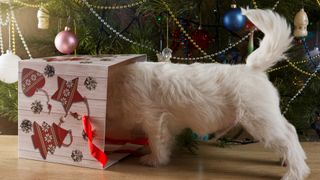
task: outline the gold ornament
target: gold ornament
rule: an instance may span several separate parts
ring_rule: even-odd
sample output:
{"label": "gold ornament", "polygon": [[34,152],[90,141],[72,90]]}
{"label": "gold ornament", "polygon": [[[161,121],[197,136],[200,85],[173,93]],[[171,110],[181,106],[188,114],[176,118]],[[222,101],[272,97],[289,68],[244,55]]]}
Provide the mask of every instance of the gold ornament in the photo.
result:
{"label": "gold ornament", "polygon": [[45,8],[43,7],[44,6],[40,7],[37,13],[38,23],[38,28],[41,29],[48,29],[49,27],[49,11]]}
{"label": "gold ornament", "polygon": [[296,15],[294,19],[294,25],[295,27],[294,32],[294,36],[299,38],[300,37],[304,37],[308,35],[307,27],[309,22],[308,19],[308,17],[306,13],[303,8],[296,14]]}

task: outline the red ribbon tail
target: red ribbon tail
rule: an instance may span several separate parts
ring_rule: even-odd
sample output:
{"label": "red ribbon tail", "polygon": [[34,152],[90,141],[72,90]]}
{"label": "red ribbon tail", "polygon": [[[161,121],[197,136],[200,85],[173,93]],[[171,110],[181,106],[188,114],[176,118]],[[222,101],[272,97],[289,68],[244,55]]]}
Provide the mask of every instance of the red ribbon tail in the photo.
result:
{"label": "red ribbon tail", "polygon": [[88,142],[88,147],[90,151],[90,154],[97,160],[101,163],[102,167],[105,167],[108,161],[108,158],[105,153],[101,150],[95,145],[93,143],[93,133],[92,128],[89,117],[87,116],[83,116],[82,119],[83,127],[85,132],[87,136]]}

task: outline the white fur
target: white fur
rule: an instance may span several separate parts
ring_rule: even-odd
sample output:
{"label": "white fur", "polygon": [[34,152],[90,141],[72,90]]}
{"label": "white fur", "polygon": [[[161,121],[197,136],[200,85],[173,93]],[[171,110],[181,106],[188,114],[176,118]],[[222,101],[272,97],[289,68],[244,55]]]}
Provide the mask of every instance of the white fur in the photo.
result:
{"label": "white fur", "polygon": [[285,20],[277,14],[269,10],[243,10],[243,12],[265,35],[259,48],[248,57],[246,65],[201,64],[197,63],[190,65],[163,63],[141,62],[130,65],[115,74],[116,80],[110,89],[111,105],[107,108],[114,108],[108,115],[112,121],[116,121],[126,127],[131,128],[138,125],[144,130],[149,139],[151,153],[141,158],[143,164],[154,166],[163,165],[169,163],[171,152],[171,146],[175,135],[181,132],[181,130],[188,127],[200,135],[204,135],[215,132],[217,134],[222,135],[239,123],[253,136],[268,147],[273,149],[286,159],[288,172],[283,176],[283,180],[301,180],[309,174],[309,168],[305,162],[306,156],[299,142],[295,129],[280,112],[279,103],[279,94],[264,72],[278,61],[284,57],[283,53],[289,48],[291,42],[290,29]]}

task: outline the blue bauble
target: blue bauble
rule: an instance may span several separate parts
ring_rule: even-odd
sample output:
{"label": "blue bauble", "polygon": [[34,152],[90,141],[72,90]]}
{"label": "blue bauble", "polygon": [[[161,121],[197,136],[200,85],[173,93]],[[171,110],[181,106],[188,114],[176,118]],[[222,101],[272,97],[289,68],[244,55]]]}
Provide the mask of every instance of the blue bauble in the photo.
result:
{"label": "blue bauble", "polygon": [[233,8],[226,12],[226,13],[223,18],[223,21],[224,27],[231,31],[238,31],[242,29],[245,25],[246,21],[246,17],[242,15],[241,10],[240,8]]}

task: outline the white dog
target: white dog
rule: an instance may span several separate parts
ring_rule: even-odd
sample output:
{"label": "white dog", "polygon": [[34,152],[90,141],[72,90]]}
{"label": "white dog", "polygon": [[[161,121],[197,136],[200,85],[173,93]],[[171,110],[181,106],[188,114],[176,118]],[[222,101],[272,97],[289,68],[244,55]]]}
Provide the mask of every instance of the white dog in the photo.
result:
{"label": "white dog", "polygon": [[170,159],[172,143],[175,135],[185,128],[190,128],[201,136],[212,132],[222,135],[239,123],[254,137],[277,152],[286,160],[288,171],[281,179],[288,180],[301,180],[309,174],[309,168],[305,162],[306,156],[299,142],[295,129],[285,118],[281,113],[279,106],[279,94],[264,72],[284,57],[284,52],[288,50],[292,40],[290,28],[284,18],[269,10],[242,10],[243,14],[260,30],[265,34],[259,48],[250,54],[245,65],[199,64],[186,65],[167,63],[140,62],[129,65],[115,74],[116,80],[110,88],[112,105],[108,107],[113,109],[108,115],[111,121],[116,121],[126,127],[131,128],[138,126],[142,128],[148,137],[151,153],[142,157],[141,162],[147,165],[155,166],[167,164]]}

